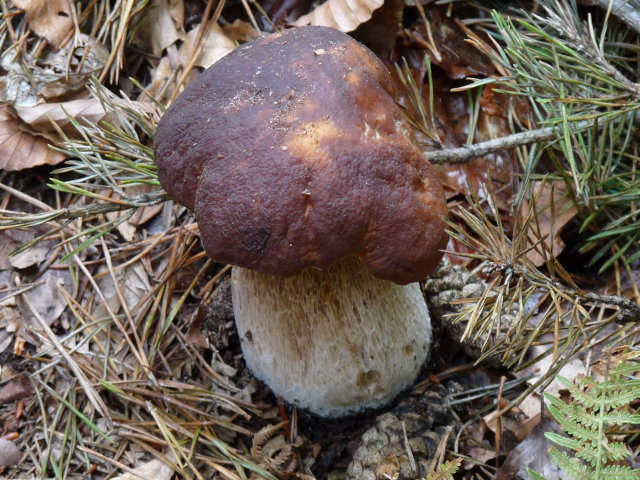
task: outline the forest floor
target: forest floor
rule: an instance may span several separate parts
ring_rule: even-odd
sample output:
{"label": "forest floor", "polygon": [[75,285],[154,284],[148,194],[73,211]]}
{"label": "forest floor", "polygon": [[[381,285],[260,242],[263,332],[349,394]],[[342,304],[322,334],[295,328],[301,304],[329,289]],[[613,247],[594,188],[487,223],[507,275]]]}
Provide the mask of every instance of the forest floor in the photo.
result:
{"label": "forest floor", "polygon": [[[637,478],[640,460],[638,360],[640,356],[640,179],[640,140],[635,123],[640,105],[639,6],[634,2],[495,1],[331,0],[319,5],[308,0],[81,0],[1,0],[0,49],[0,476],[8,478],[227,479],[487,479],[538,478],[527,467],[549,479],[606,478],[603,472],[618,470],[621,478]],[[346,419],[324,419],[282,402],[246,368],[232,314],[229,266],[213,262],[203,252],[194,215],[168,198],[157,180],[152,137],[163,112],[202,71],[241,44],[282,29],[307,24],[330,26],[346,32],[370,48],[388,67],[417,141],[443,183],[450,214],[446,260],[422,285],[433,315],[434,347],[415,384],[389,406]],[[578,454],[548,454],[553,441]],[[573,424],[562,405],[577,409]],[[574,444],[557,438],[565,431],[573,435]]]}

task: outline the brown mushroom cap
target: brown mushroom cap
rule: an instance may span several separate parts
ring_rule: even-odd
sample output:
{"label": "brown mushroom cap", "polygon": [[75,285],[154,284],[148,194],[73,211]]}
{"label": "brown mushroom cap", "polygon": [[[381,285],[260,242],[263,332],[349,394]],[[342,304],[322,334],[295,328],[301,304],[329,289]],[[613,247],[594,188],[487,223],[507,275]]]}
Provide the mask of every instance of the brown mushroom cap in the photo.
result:
{"label": "brown mushroom cap", "polygon": [[446,242],[443,219],[446,215],[446,205],[441,185],[427,160],[412,142],[409,124],[394,100],[392,79],[386,67],[367,49],[347,35],[333,29],[309,26],[291,29],[246,43],[217,62],[190,84],[163,117],[156,132],[155,147],[160,183],[177,201],[195,211],[205,250],[212,259],[283,277],[312,266],[324,269],[353,252],[360,257],[365,268],[374,276],[403,284],[423,279],[436,267]]}

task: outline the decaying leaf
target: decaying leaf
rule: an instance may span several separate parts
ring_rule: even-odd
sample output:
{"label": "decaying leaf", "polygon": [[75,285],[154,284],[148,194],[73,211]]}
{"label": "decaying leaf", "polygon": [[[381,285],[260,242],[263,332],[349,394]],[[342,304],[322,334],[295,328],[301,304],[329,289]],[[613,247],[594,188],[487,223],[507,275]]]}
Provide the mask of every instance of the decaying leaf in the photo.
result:
{"label": "decaying leaf", "polygon": [[18,448],[13,442],[2,437],[0,437],[0,467],[5,467],[17,464],[20,460],[22,456],[22,452]]}
{"label": "decaying leaf", "polygon": [[[159,101],[163,101],[176,87],[175,83],[180,77],[185,68],[190,64],[194,54],[194,43],[198,34],[199,26],[197,25],[189,31],[183,44],[179,50],[174,44],[168,47],[164,56],[153,71],[151,83],[145,92]],[[207,68],[235,48],[236,44],[217,23],[210,22],[201,40],[201,49],[196,60],[193,65],[202,68]],[[187,78],[186,83],[194,78]]]}
{"label": "decaying leaf", "polygon": [[476,422],[466,428],[465,432],[471,440],[466,447],[466,452],[469,458],[463,462],[464,469],[470,469],[477,463],[487,463],[495,459],[496,455],[495,450],[487,448],[484,443],[484,439],[488,429],[484,422]]}
{"label": "decaying leaf", "polygon": [[169,480],[172,478],[174,469],[158,459],[154,459],[137,467],[130,472],[125,473],[112,478],[112,480],[140,480],[140,478],[158,480]]}
{"label": "decaying leaf", "polygon": [[[68,291],[72,290],[71,283],[71,278],[67,270],[47,270],[40,278],[41,282],[34,288],[25,294],[29,299],[34,308],[37,312],[45,321],[49,325],[56,321],[67,307],[67,301],[59,289],[64,288]],[[30,320],[35,323],[36,320]]]}
{"label": "decaying leaf", "polygon": [[26,53],[20,54],[9,52],[0,57],[0,66],[7,72],[0,77],[0,102],[6,102],[16,106],[28,107],[36,105],[44,100],[53,100],[63,96],[68,99],[69,95],[80,91],[84,92],[90,76],[98,74],[103,68],[108,57],[108,53],[105,47],[93,37],[85,34],[80,34],[74,37],[74,42],[68,42],[64,48],[49,52],[42,57],[34,57]]}
{"label": "decaying leaf", "polygon": [[[202,40],[202,47],[195,63],[195,66],[207,68],[234,49],[236,45],[226,34],[217,23],[209,22],[205,30]],[[180,59],[186,63],[189,62],[194,50],[194,43],[196,39],[199,27],[197,26],[188,32],[186,40],[180,49]]]}
{"label": "decaying leaf", "polygon": [[210,348],[210,344],[203,330],[203,324],[206,313],[205,309],[201,306],[193,313],[192,319],[186,339],[189,344],[195,345],[201,348]]}
{"label": "decaying leaf", "polygon": [[[139,226],[145,223],[154,217],[162,211],[163,205],[160,204],[138,208],[131,217],[118,225],[117,229],[126,241],[130,241],[134,240],[135,234]],[[127,195],[131,196],[138,195],[148,194],[154,191],[157,191],[157,187],[145,184],[143,185],[135,185],[126,189]],[[106,215],[108,219],[114,221],[126,213],[115,211],[117,212],[110,212]],[[112,192],[103,192],[103,195],[110,196]]]}
{"label": "decaying leaf", "polygon": [[539,423],[542,403],[539,396],[533,394],[526,397],[521,404],[513,408],[506,414],[500,417],[500,424],[498,421],[497,410],[485,415],[483,419],[489,429],[495,433],[500,425],[503,431],[508,430],[513,433],[518,440],[522,440],[526,438],[534,427]]}
{"label": "decaying leaf", "polygon": [[403,15],[405,10],[405,5],[404,0],[385,0],[382,6],[374,11],[371,18],[357,28],[353,35],[375,53],[379,57],[385,59],[394,57],[394,50],[399,32],[401,28]]}
{"label": "decaying leaf", "polygon": [[19,117],[32,128],[42,133],[52,132],[56,131],[52,123],[52,121],[68,133],[77,133],[71,122],[71,117],[82,124],[86,121],[97,123],[105,117],[106,113],[100,101],[94,98],[88,98],[59,103],[46,103],[31,107],[16,107],[16,112]]}
{"label": "decaying leaf", "polygon": [[260,33],[251,24],[240,19],[235,19],[232,23],[226,24],[222,28],[227,37],[234,41],[244,43],[260,37]]}
{"label": "decaying leaf", "polygon": [[12,0],[14,5],[26,12],[28,22],[33,32],[40,36],[45,38],[56,48],[58,48],[66,36],[74,26],[74,22],[73,18],[74,14],[71,0]]}
{"label": "decaying leaf", "polygon": [[[16,298],[10,294],[14,287],[12,277],[14,272],[10,270],[0,271],[0,291],[4,293],[0,293],[0,354],[12,345],[17,331],[21,329],[22,325],[22,315],[17,305]],[[0,404],[2,401],[2,389],[5,387],[0,387]]]}
{"label": "decaying leaf", "polygon": [[0,169],[15,171],[21,170],[44,164],[55,165],[61,162],[66,158],[63,154],[50,149],[48,140],[42,137],[34,135],[27,131],[26,127],[13,112],[9,105],[0,105]]}
{"label": "decaying leaf", "polygon": [[[95,318],[104,318],[110,315],[109,311],[115,314],[121,311],[124,302],[129,311],[137,309],[139,303],[152,288],[149,279],[149,275],[139,262],[125,268],[116,268],[113,275],[108,271],[106,267],[99,270],[99,275],[98,284],[101,294],[100,296],[103,301],[96,304],[96,308],[92,313]],[[114,283],[114,276],[117,283]]]}
{"label": "decaying leaf", "polygon": [[31,382],[24,376],[18,376],[0,387],[0,404],[4,404],[28,398],[34,395],[35,391]]}
{"label": "decaying leaf", "polygon": [[136,307],[152,288],[147,271],[145,269],[141,263],[137,263],[127,268],[124,274],[124,282],[123,295],[128,307],[130,310]]}
{"label": "decaying leaf", "polygon": [[566,193],[566,184],[562,181],[543,181],[535,182],[532,189],[532,198],[536,200],[528,202],[523,205],[523,217],[530,214],[531,209],[535,209],[533,220],[528,224],[528,234],[531,244],[541,244],[527,253],[527,257],[537,266],[543,265],[545,261],[544,252],[549,252],[553,257],[557,257],[564,249],[565,245],[560,236],[563,229],[578,213],[577,207]]}
{"label": "decaying leaf", "polygon": [[14,334],[5,330],[0,330],[0,354],[2,353],[9,348],[12,344],[14,340]]}
{"label": "decaying leaf", "polygon": [[12,266],[17,269],[25,269],[33,266],[43,261],[46,257],[49,250],[49,246],[42,244],[38,244],[9,257],[9,260]]}
{"label": "decaying leaf", "polygon": [[[547,350],[547,346],[538,345],[532,347],[530,351],[531,358],[540,358],[535,363],[528,365],[516,373],[516,376],[521,378],[529,375],[527,383],[532,384],[539,380],[555,366],[556,362],[552,355],[544,355]],[[546,387],[544,392],[555,396],[560,396],[561,390],[566,390],[566,387],[561,384],[558,380],[558,376],[562,376],[572,382],[577,376],[586,374],[588,370],[586,365],[580,358],[574,357],[569,361],[558,371],[556,376]],[[540,341],[545,341],[544,337],[540,337]],[[546,340],[550,340],[549,336]]]}
{"label": "decaying leaf", "polygon": [[184,39],[185,34],[182,29],[184,20],[184,6],[182,0],[153,0],[142,18],[140,23],[136,31],[136,43],[141,45],[146,49],[151,48],[151,53],[158,58],[161,57],[163,50],[180,40]]}
{"label": "decaying leaf", "polygon": [[[5,232],[0,232],[0,271],[11,269],[12,265],[10,259],[10,254],[15,248],[15,243],[11,237]],[[0,282],[0,288],[3,287],[1,280]]]}
{"label": "decaying leaf", "polygon": [[[16,254],[11,254],[21,246],[31,241],[39,234],[44,233],[41,229],[37,227],[29,230],[8,230],[0,232],[0,270],[17,269],[24,269],[36,265],[46,258],[51,249],[54,245],[56,241],[48,240],[44,240],[21,252]],[[3,282],[0,279],[0,290]]]}
{"label": "decaying leaf", "polygon": [[476,76],[488,76],[495,73],[495,69],[488,57],[482,55],[477,48],[471,45],[467,40],[467,35],[459,25],[451,18],[445,14],[442,8],[434,7],[426,9],[426,15],[429,22],[428,29],[423,23],[408,34],[423,45],[429,45],[426,51],[432,63],[439,66],[452,79],[463,79],[471,75]]}
{"label": "decaying leaf", "polygon": [[159,101],[164,101],[168,96],[168,84],[177,80],[177,69],[179,63],[177,59],[177,48],[171,45],[167,50],[167,55],[165,55],[151,73],[152,77],[151,82],[144,93],[138,99],[145,98],[148,94]]}
{"label": "decaying leaf", "polygon": [[383,5],[384,0],[328,0],[323,3],[307,14],[302,16],[292,23],[296,26],[311,25],[323,26],[335,28],[343,32],[350,32],[356,29],[357,27],[371,18],[375,10]]}
{"label": "decaying leaf", "polygon": [[545,432],[553,432],[563,434],[557,423],[544,417],[528,436],[509,453],[505,462],[496,475],[496,480],[510,480],[516,478],[520,478],[527,479],[531,478],[526,471],[527,466],[528,467],[540,473],[548,480],[570,480],[571,478],[560,470],[556,463],[549,456],[548,451],[551,447],[551,443],[545,436]]}

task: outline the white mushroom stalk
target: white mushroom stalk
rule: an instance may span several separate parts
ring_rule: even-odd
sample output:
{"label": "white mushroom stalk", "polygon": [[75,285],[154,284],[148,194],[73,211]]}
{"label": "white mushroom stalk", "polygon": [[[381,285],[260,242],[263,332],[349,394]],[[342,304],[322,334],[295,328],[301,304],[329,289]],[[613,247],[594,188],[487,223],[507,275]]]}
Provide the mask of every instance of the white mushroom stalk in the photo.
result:
{"label": "white mushroom stalk", "polygon": [[310,268],[290,277],[277,277],[238,267],[233,267],[232,282],[234,313],[244,356],[248,366],[254,374],[285,400],[323,416],[340,417],[383,405],[413,383],[429,353],[431,340],[431,325],[427,306],[418,283],[400,285],[376,278],[363,269],[357,256],[350,257],[325,270]]}

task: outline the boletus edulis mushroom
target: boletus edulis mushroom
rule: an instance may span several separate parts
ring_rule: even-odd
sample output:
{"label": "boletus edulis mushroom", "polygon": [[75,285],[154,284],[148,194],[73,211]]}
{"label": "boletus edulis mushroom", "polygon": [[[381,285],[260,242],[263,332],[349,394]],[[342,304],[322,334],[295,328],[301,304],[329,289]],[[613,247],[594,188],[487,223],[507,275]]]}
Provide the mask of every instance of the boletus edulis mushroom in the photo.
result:
{"label": "boletus edulis mushroom", "polygon": [[322,416],[342,416],[387,403],[414,381],[430,350],[431,328],[427,307],[418,284],[437,266],[447,239],[444,227],[446,204],[440,182],[412,138],[412,128],[394,99],[394,85],[388,70],[373,53],[347,35],[333,29],[308,26],[266,36],[239,47],[209,68],[187,87],[161,119],[154,139],[159,181],[174,199],[195,212],[206,254],[214,260],[233,264],[232,293],[237,327],[246,363],[253,373],[283,399]]}

